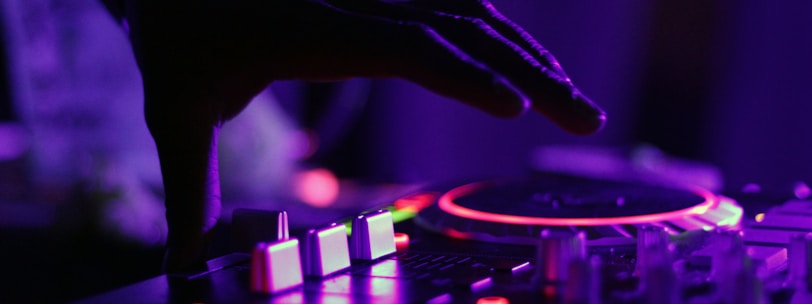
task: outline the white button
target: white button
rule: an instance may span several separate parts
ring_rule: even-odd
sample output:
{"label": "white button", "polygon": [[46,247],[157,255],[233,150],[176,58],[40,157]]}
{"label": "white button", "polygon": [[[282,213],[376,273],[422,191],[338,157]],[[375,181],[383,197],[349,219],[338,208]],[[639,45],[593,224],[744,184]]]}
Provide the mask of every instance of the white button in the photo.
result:
{"label": "white button", "polygon": [[349,250],[348,247],[346,225],[342,224],[332,224],[330,227],[308,231],[307,235],[304,241],[304,267],[305,275],[323,277],[347,268],[350,266]]}
{"label": "white button", "polygon": [[352,234],[350,239],[351,247],[351,257],[354,259],[369,260],[373,260],[395,252],[394,230],[392,216],[388,210],[380,210],[376,212],[359,216],[353,220]]}
{"label": "white button", "polygon": [[271,243],[259,243],[252,252],[250,282],[251,291],[271,294],[298,286],[303,282],[299,252],[299,241],[295,238]]}

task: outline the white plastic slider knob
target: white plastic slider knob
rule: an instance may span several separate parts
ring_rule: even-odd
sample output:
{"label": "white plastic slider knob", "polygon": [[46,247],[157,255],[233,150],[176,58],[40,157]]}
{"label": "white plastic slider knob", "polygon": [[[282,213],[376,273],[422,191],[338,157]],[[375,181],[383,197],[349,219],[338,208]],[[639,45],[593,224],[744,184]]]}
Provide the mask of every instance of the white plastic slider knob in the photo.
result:
{"label": "white plastic slider knob", "polygon": [[251,260],[250,279],[250,288],[252,292],[271,294],[277,293],[301,285],[303,282],[299,252],[299,241],[294,238],[270,243],[259,243],[252,252]]}
{"label": "white plastic slider knob", "polygon": [[373,260],[395,252],[396,250],[392,214],[387,210],[380,210],[375,212],[358,216],[353,220],[352,233],[350,239],[350,254],[352,259],[367,260]]}
{"label": "white plastic slider knob", "polygon": [[304,270],[306,276],[324,277],[347,268],[350,266],[350,261],[347,237],[346,233],[346,225],[334,223],[328,227],[308,231],[305,239],[303,248]]}

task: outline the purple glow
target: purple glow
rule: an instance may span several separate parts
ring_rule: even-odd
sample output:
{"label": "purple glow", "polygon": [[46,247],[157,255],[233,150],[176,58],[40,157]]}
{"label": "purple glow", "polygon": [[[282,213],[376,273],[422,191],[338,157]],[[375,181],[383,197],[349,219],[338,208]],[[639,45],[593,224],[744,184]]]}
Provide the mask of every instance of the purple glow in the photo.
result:
{"label": "purple glow", "polygon": [[30,143],[25,130],[20,125],[12,123],[0,123],[0,161],[15,159],[20,157],[28,150]]}
{"label": "purple glow", "polygon": [[319,146],[319,139],[318,134],[312,131],[294,131],[289,135],[290,147],[291,151],[289,153],[294,157],[301,159],[305,159],[313,155],[318,150]]}
{"label": "purple glow", "polygon": [[744,193],[760,193],[762,190],[760,185],[755,183],[748,183],[743,186],[741,191]]}
{"label": "purple glow", "polygon": [[487,287],[491,285],[492,283],[492,277],[488,277],[473,283],[470,286],[473,291],[479,290]]}

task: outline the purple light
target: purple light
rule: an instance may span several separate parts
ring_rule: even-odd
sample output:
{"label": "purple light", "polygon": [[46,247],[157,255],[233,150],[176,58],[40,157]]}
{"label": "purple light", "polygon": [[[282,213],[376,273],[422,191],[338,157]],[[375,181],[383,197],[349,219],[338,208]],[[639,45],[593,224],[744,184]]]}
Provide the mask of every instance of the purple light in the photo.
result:
{"label": "purple light", "polygon": [[795,183],[793,190],[795,197],[799,199],[805,199],[809,197],[812,193],[812,189],[805,183],[800,181]]}
{"label": "purple light", "polygon": [[0,161],[15,159],[20,157],[28,150],[30,143],[25,131],[20,125],[13,123],[0,123]]}
{"label": "purple light", "polygon": [[762,189],[761,190],[761,186],[755,183],[748,183],[743,186],[741,191],[744,193],[751,193],[755,194],[756,193],[760,193]]}

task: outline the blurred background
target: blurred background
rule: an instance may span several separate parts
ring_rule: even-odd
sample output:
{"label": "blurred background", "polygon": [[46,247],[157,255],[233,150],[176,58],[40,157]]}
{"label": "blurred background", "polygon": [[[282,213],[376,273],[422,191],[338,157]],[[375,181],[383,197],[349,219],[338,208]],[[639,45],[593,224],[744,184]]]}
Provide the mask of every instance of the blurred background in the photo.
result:
{"label": "blurred background", "polygon": [[[496,119],[399,79],[355,80],[339,83],[276,82],[222,132],[220,150],[225,219],[234,207],[274,209],[333,210],[376,202],[406,186],[476,177],[514,176],[541,169],[610,175],[641,163],[657,163],[664,171],[677,167],[674,179],[706,185],[718,191],[737,191],[744,186],[787,194],[812,179],[812,130],[810,89],[812,85],[812,2],[794,1],[773,5],[759,1],[630,1],[612,2],[524,0],[491,0],[500,11],[520,25],[554,53],[576,84],[610,114],[606,129],[588,138],[566,134],[537,114],[513,120]],[[78,299],[159,274],[165,231],[158,159],[142,117],[140,79],[124,32],[97,0],[0,0],[0,262],[0,302],[60,302]]]}

